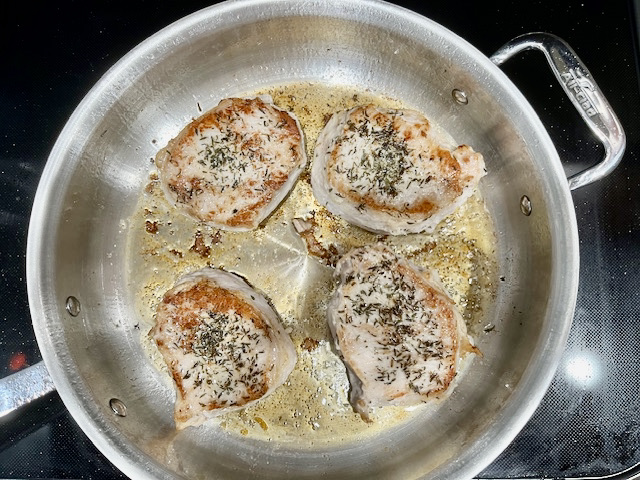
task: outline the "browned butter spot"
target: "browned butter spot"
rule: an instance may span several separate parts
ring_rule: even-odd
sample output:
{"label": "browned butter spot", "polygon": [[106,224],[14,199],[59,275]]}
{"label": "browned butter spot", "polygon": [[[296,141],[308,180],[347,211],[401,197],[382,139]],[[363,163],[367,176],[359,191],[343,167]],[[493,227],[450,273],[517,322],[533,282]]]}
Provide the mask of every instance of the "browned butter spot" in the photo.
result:
{"label": "browned butter spot", "polygon": [[317,348],[320,342],[310,337],[306,337],[303,341],[301,345],[302,348],[308,351],[311,351]]}
{"label": "browned butter spot", "polygon": [[267,424],[261,417],[257,416],[253,418],[260,426],[262,429],[266,431],[268,429],[268,425]]}
{"label": "browned butter spot", "polygon": [[145,225],[145,231],[151,234],[156,234],[158,231],[158,222],[154,221],[146,220]]}
{"label": "browned butter spot", "polygon": [[200,230],[195,232],[194,243],[190,248],[190,252],[191,251],[198,253],[201,257],[205,258],[209,256],[211,251],[211,247],[207,245],[204,240],[204,236]]}

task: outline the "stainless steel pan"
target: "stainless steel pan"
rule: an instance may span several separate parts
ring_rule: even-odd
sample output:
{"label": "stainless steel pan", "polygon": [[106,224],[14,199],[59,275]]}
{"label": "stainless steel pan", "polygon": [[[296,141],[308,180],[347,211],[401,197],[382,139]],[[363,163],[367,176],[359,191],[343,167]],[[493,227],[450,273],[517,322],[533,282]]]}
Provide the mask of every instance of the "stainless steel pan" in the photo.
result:
{"label": "stainless steel pan", "polygon": [[[30,227],[27,258],[28,290],[34,327],[46,367],[37,366],[3,380],[3,414],[52,386],[47,371],[69,411],[97,447],[122,471],[133,478],[213,477],[264,478],[415,478],[469,478],[484,468],[506,447],[534,411],[551,380],[571,325],[578,284],[578,238],[570,191],[608,174],[619,162],[625,145],[624,132],[584,66],[560,39],[535,33],[512,41],[490,59],[441,26],[404,9],[378,1],[311,0],[248,0],[220,4],[182,19],[145,41],[117,63],[86,96],[67,124],[52,151],[37,193]],[[449,132],[485,154],[489,175],[483,180],[482,193],[496,227],[499,271],[509,281],[501,282],[487,320],[497,326],[495,334],[479,340],[484,356],[436,416],[389,430],[366,441],[313,450],[236,438],[216,431],[203,437],[193,434],[174,435],[169,397],[140,348],[134,290],[127,274],[124,222],[131,214],[150,171],[149,158],[196,113],[196,103],[208,109],[221,98],[274,85],[303,80],[358,86],[387,94],[429,112]],[[605,160],[567,181],[550,139],[531,106],[497,66],[526,47],[543,51],[564,89],[605,147]]]}

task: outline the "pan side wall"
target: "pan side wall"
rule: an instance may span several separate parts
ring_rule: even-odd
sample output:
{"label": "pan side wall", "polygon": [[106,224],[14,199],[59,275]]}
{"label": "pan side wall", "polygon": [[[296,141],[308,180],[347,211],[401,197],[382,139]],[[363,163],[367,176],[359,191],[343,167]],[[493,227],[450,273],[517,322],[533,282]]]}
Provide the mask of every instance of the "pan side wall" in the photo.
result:
{"label": "pan side wall", "polygon": [[[162,464],[170,447],[181,454],[182,461],[169,467],[179,472],[213,469],[222,477],[250,471],[265,478],[280,478],[284,473],[300,478],[326,473],[342,478],[428,475],[439,468],[451,479],[465,471],[466,465],[449,466],[453,458],[463,459],[482,447],[488,430],[499,432],[502,412],[512,403],[526,401],[524,377],[544,347],[550,323],[568,320],[547,318],[553,282],[554,234],[551,228],[550,193],[558,189],[558,179],[545,173],[546,166],[558,161],[544,134],[509,97],[509,90],[487,73],[485,64],[470,57],[440,32],[426,33],[416,25],[363,12],[368,24],[349,10],[334,18],[279,15],[249,23],[222,17],[197,21],[175,41],[158,39],[154,45],[138,51],[139,58],[113,71],[115,82],[94,94],[67,135],[70,139],[61,162],[50,204],[51,209],[42,226],[52,233],[43,253],[47,278],[40,278],[43,310],[47,311],[46,328],[68,374],[75,378],[73,398],[95,420],[95,430],[101,430],[118,444],[124,440]],[[187,434],[174,438],[171,418],[172,400],[140,349],[132,296],[135,288],[128,284],[125,261],[126,222],[148,177],[151,157],[193,117],[216,104],[222,98],[268,86],[301,80],[361,86],[399,99],[426,113],[452,134],[485,154],[489,174],[480,187],[497,230],[496,247],[504,282],[500,282],[495,307],[486,313],[486,322],[495,324],[495,331],[477,339],[483,355],[437,417],[428,418],[428,430],[419,422],[391,431],[382,438],[330,451],[311,452],[214,436],[203,444]],[[81,316],[71,317],[64,311],[64,298],[75,294],[82,303]],[[120,398],[127,404],[127,418],[114,417],[109,408],[110,398]],[[450,94],[455,87],[467,91],[469,105],[458,105]],[[519,201],[527,193],[534,207],[531,217],[520,213]]]}

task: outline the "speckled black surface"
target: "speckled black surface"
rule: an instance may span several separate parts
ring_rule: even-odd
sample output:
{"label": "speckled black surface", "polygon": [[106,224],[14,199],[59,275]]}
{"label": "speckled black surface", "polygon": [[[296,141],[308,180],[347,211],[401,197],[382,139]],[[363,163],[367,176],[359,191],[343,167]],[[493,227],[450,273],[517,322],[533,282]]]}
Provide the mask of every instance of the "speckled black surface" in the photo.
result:
{"label": "speckled black surface", "polygon": [[[548,31],[566,39],[584,61],[619,116],[628,136],[627,151],[620,167],[608,178],[573,193],[579,228],[581,256],[581,281],[575,318],[567,348],[554,381],[532,419],[502,455],[479,476],[483,478],[569,478],[617,474],[640,463],[640,204],[637,193],[640,182],[639,145],[640,127],[635,15],[634,4],[626,1],[490,0],[483,2],[399,2],[447,27],[489,55],[513,36],[530,31]],[[210,3],[201,1],[167,2],[132,0],[126,3],[50,2],[42,6],[15,2],[3,15],[0,37],[0,377],[8,374],[21,352],[29,365],[40,359],[30,322],[25,279],[25,252],[29,214],[39,178],[50,150],[69,115],[93,84],[126,52],[160,28]],[[93,446],[66,411],[55,393],[38,403],[27,417],[0,423],[0,478],[118,478],[122,476]],[[527,52],[503,67],[525,94],[549,130],[568,171],[578,170],[598,158],[601,150],[561,92],[540,55]]]}

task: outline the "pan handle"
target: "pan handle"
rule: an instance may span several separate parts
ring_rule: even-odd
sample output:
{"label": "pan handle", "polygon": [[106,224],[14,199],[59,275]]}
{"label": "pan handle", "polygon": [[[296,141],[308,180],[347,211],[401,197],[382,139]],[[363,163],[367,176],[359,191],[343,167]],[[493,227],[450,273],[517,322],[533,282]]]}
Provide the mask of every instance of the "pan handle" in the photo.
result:
{"label": "pan handle", "polygon": [[498,66],[524,50],[535,49],[543,52],[554,74],[567,95],[591,130],[604,146],[605,152],[604,159],[598,164],[568,178],[571,191],[601,179],[611,173],[621,161],[626,145],[626,137],[618,119],[588,70],[569,45],[559,37],[548,33],[529,33],[517,37],[504,45],[489,59]]}
{"label": "pan handle", "polygon": [[12,413],[27,406],[32,402],[54,391],[55,389],[53,382],[43,362],[40,362],[1,379],[0,380],[0,420]]}

